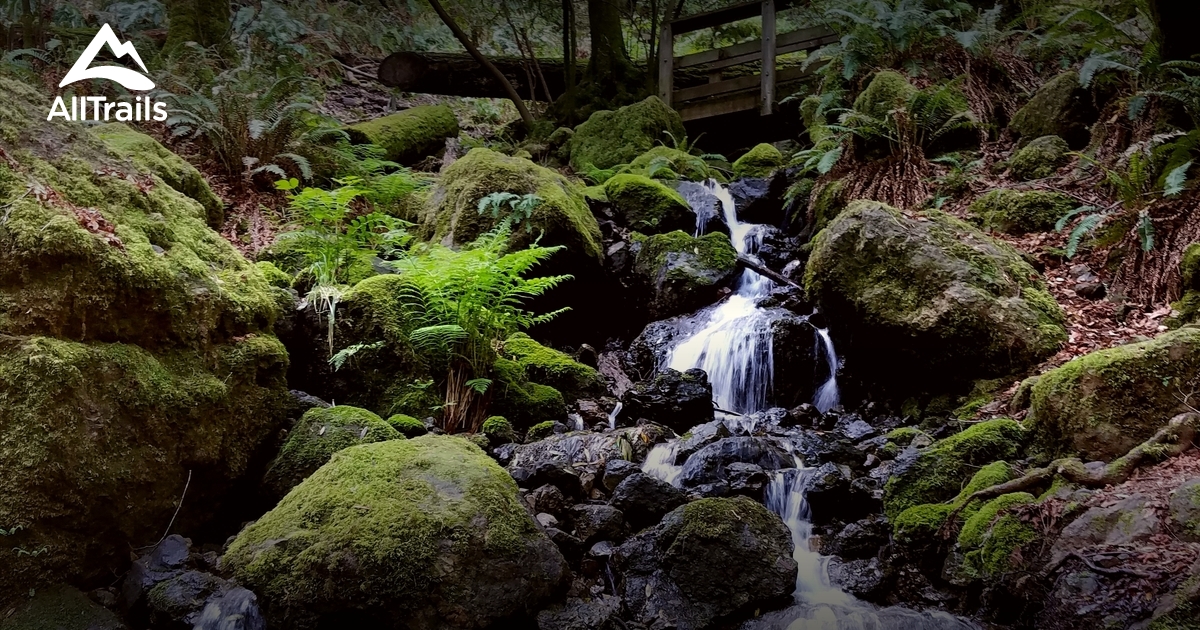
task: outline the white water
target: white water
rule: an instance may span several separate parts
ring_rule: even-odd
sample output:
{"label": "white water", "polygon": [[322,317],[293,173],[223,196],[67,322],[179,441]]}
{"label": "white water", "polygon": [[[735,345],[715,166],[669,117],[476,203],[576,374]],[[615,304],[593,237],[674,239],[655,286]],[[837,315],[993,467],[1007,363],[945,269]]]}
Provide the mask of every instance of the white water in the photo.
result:
{"label": "white water", "polygon": [[642,470],[648,475],[673,485],[677,486],[683,467],[675,464],[680,446],[679,440],[672,440],[665,443],[660,443],[652,448],[642,466]]}
{"label": "white water", "polygon": [[[753,270],[745,269],[733,294],[707,312],[707,323],[676,344],[668,353],[663,365],[681,371],[693,368],[704,369],[712,383],[715,404],[721,409],[746,414],[766,409],[772,394],[774,363],[770,312],[759,307],[758,302],[769,295],[773,287],[773,282]],[[755,256],[762,245],[763,231],[758,224],[741,223],[737,217],[734,200],[723,186],[711,180],[707,183],[690,185],[686,197],[697,213],[697,235],[703,233],[712,215],[710,198],[715,198],[719,203],[724,220],[730,231],[730,240],[737,253],[746,256]],[[817,331],[822,340],[821,352],[830,370],[830,377],[819,389],[814,398],[814,406],[824,413],[838,404],[839,396],[836,375],[838,360],[828,332],[823,329]]]}
{"label": "white water", "polygon": [[623,403],[618,401],[613,409],[608,416],[608,425],[610,430],[615,430],[616,426],[616,422],[619,415],[623,408]]}

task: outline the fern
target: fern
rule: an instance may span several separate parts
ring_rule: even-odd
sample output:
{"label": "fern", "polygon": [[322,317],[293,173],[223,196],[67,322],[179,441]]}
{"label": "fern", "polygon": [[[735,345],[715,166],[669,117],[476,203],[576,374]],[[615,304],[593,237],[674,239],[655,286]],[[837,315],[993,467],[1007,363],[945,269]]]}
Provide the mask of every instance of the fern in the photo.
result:
{"label": "fern", "polygon": [[1177,167],[1169,172],[1166,177],[1163,194],[1168,197],[1177,196],[1184,190],[1188,171],[1194,162],[1190,160],[1189,161]]}
{"label": "fern", "polygon": [[1077,251],[1083,237],[1095,230],[1105,220],[1105,215],[1102,213],[1088,214],[1071,232],[1065,250],[1065,254],[1067,258],[1073,258]]}
{"label": "fern", "polygon": [[543,202],[542,198],[535,194],[518,195],[508,192],[496,192],[483,197],[478,203],[478,213],[485,214],[490,213],[493,218],[499,220],[498,226],[508,230],[515,229],[522,223],[530,219],[535,209]]}

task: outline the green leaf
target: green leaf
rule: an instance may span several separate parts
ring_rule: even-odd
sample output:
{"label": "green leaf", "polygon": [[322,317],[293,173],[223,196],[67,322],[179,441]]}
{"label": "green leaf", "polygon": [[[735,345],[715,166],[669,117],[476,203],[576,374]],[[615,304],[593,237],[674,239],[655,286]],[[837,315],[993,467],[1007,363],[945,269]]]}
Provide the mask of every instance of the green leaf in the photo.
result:
{"label": "green leaf", "polygon": [[1177,167],[1169,172],[1165,179],[1164,190],[1164,196],[1171,197],[1178,195],[1184,190],[1186,181],[1187,173],[1194,162],[1189,160],[1189,161]]}
{"label": "green leaf", "polygon": [[1096,212],[1099,210],[1095,206],[1085,205],[1073,209],[1057,221],[1055,227],[1055,231],[1062,232],[1072,219],[1079,215],[1089,213]]}

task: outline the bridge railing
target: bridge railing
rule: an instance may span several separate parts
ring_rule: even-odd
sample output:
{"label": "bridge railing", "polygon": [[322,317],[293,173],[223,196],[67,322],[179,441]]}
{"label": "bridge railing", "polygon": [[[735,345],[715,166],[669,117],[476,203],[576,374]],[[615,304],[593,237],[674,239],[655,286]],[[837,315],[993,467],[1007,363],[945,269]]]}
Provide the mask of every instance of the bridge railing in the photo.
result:
{"label": "bridge railing", "polygon": [[[813,50],[837,40],[836,34],[824,27],[805,28],[780,35],[776,33],[776,12],[789,6],[797,0],[758,0],[687,17],[665,23],[660,34],[658,57],[659,82],[658,93],[662,100],[679,111],[685,121],[741,111],[758,109],[760,115],[767,116],[776,112],[777,85],[803,78],[813,72],[794,66],[777,69],[776,57],[788,53]],[[753,17],[762,15],[762,38],[754,41],[681,56],[674,56],[674,38],[680,35]],[[675,90],[675,71],[697,67],[708,71],[709,83]],[[757,74],[724,79],[721,74],[727,68],[761,61],[761,71]]]}

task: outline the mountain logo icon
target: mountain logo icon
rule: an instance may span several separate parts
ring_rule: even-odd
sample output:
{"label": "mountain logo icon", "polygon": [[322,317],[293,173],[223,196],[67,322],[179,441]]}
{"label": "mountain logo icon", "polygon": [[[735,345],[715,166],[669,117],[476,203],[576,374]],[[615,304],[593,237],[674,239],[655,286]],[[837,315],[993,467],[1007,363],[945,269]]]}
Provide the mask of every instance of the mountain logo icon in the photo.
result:
{"label": "mountain logo icon", "polygon": [[131,42],[121,42],[108,24],[104,24],[85,50],[60,83],[60,88],[75,82],[88,79],[105,79],[117,82],[127,89],[135,91],[147,91],[154,88],[155,84],[143,74],[124,67],[108,65],[90,67],[95,57],[106,44],[118,59],[129,55],[144,72],[148,72],[145,65]]}

